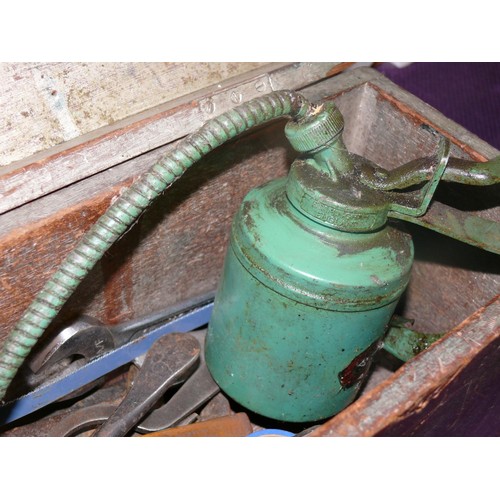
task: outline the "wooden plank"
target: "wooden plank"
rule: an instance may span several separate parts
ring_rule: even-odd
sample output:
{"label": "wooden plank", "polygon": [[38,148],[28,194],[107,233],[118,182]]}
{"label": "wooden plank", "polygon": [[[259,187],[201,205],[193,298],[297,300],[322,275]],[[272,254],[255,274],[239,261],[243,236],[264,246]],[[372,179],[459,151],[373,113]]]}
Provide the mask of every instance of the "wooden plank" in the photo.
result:
{"label": "wooden plank", "polygon": [[[122,162],[174,141],[198,128],[207,120],[229,109],[235,105],[272,90],[283,89],[282,84],[295,89],[310,84],[325,76],[338,63],[300,64],[272,64],[229,80],[165,103],[115,123],[69,140],[60,145],[33,156],[11,164],[0,171],[0,214],[78,181],[112,167]],[[289,74],[294,75],[293,83]]]}
{"label": "wooden plank", "polygon": [[84,62],[80,63],[60,62],[30,63],[0,63],[0,103],[3,118],[0,124],[0,172],[8,165],[33,154],[113,123],[163,103],[266,65],[258,62],[226,63],[202,62],[198,63],[168,62],[128,62],[106,63]]}
{"label": "wooden plank", "polygon": [[[495,382],[499,382],[500,298],[498,295],[430,348],[402,366],[398,371],[366,394],[347,409],[311,433],[311,437],[368,436],[401,436],[406,435],[429,436],[445,436],[486,435],[492,432],[496,435],[500,432],[498,386]],[[493,427],[482,427],[487,421],[494,423]]]}
{"label": "wooden plank", "polygon": [[480,352],[474,355],[473,359],[468,359],[466,364],[457,376],[445,382],[444,387],[439,387],[419,408],[409,412],[398,420],[392,423],[376,434],[377,436],[458,437],[500,437],[500,390],[500,337],[498,337]]}

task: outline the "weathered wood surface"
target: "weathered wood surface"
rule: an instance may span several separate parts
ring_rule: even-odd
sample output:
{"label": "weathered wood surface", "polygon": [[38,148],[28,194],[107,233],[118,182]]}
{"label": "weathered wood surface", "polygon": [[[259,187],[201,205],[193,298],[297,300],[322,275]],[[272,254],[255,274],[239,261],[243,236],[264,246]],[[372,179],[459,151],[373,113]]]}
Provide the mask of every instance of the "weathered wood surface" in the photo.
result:
{"label": "weathered wood surface", "polygon": [[103,63],[85,62],[79,63],[57,62],[31,63],[0,63],[0,104],[2,111],[2,120],[0,124],[0,172],[9,164],[24,159],[28,156],[103,127],[163,103],[265,65],[258,62],[230,63],[135,62]]}
{"label": "weathered wood surface", "polygon": [[[138,99],[142,108],[148,104],[161,104],[132,115],[138,107],[124,105],[117,115],[127,117],[95,130],[100,121],[86,127],[91,130],[71,138],[65,138],[63,143],[41,152],[20,160],[0,169],[0,213],[7,211],[112,167],[117,164],[135,157],[172,142],[200,127],[205,121],[229,109],[235,105],[272,90],[288,88],[294,89],[302,87],[343,69],[346,65],[337,63],[290,64],[270,64],[252,71],[242,72],[247,65],[236,66],[241,74],[228,80],[216,79],[228,69],[222,64],[219,72],[210,72],[194,85],[179,85],[179,79],[196,80],[195,75],[200,68],[188,65],[182,74],[182,66],[172,73],[178,76],[169,81],[170,99],[161,102],[158,96]],[[120,95],[127,87],[115,81],[123,76],[120,65],[111,81],[117,88],[110,85],[108,91]],[[93,99],[86,103],[77,100],[78,113],[90,106],[85,112],[90,114],[96,111],[91,106],[107,104],[93,104]],[[21,153],[27,151],[23,141],[16,137],[9,139],[9,131],[3,131],[6,140],[13,140]],[[38,118],[43,124],[43,116],[37,117],[31,127],[38,128]],[[97,81],[87,83],[91,89],[96,88]],[[114,69],[114,64],[104,70],[106,74]],[[22,127],[17,127],[15,132],[22,131]],[[166,98],[164,93],[159,92],[159,96]],[[125,80],[125,84],[131,85],[131,81]],[[152,90],[146,85],[145,92]],[[27,90],[18,92],[23,96]],[[36,94],[30,98],[37,100]],[[0,141],[3,132],[0,128]]]}
{"label": "weathered wood surface", "polygon": [[[220,148],[188,172],[162,196],[126,235],[109,252],[75,293],[58,318],[59,322],[79,312],[92,314],[104,321],[114,322],[147,313],[193,296],[200,295],[217,287],[227,242],[231,219],[242,198],[249,189],[268,180],[285,174],[294,155],[284,139],[281,120],[274,124],[252,132]],[[0,215],[0,280],[4,292],[0,298],[0,343],[4,339],[17,319],[63,258],[118,193],[173,144],[167,144],[107,168],[100,173]],[[346,119],[345,142],[352,151],[365,156],[389,169],[434,150],[438,139],[433,129],[440,130],[452,139],[454,157],[485,159],[499,155],[497,151],[419,100],[398,88],[374,70],[364,68],[342,74],[303,89],[303,93],[313,101],[334,98]],[[425,331],[450,331],[499,293],[499,266],[497,257],[421,228],[407,226],[415,238],[416,260],[411,282],[399,312],[416,320],[415,327]],[[455,186],[451,194],[444,188],[437,197],[448,202],[452,197],[458,206],[494,220],[499,220],[496,192],[491,192],[479,205],[467,195],[464,204],[463,186]],[[378,382],[355,404],[360,404],[381,386]],[[453,372],[444,368],[443,381],[453,377]],[[147,126],[147,122],[140,122],[138,128]]]}
{"label": "weathered wood surface", "polygon": [[310,437],[370,436],[500,436],[500,392],[498,391],[500,379],[500,295],[487,304],[442,339],[412,360],[404,364],[400,369],[362,397],[347,409],[313,432]]}

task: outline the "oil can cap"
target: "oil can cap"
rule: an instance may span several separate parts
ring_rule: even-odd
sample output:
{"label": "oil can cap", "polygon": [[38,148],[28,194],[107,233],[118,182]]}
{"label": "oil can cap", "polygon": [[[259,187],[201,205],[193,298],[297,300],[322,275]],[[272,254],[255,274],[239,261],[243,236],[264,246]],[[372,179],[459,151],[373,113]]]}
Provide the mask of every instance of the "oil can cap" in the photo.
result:
{"label": "oil can cap", "polygon": [[315,151],[335,141],[342,133],[344,126],[344,120],[342,115],[334,103],[328,102],[318,106],[316,111],[297,121],[292,121],[288,122],[285,128],[285,134],[290,143],[295,150],[302,153]]}

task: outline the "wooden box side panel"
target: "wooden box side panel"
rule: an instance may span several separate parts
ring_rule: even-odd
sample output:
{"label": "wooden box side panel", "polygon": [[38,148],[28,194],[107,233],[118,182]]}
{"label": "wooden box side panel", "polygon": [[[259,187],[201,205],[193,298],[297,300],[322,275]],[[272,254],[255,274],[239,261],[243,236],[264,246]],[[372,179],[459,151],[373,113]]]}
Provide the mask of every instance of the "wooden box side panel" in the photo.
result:
{"label": "wooden box side panel", "polygon": [[[53,327],[77,314],[85,313],[111,323],[152,312],[199,295],[214,291],[217,285],[227,245],[231,220],[244,195],[252,188],[266,181],[286,173],[290,151],[283,137],[283,122],[228,144],[189,171],[174,185],[166,191],[103,258],[82,283],[64,307]],[[0,253],[1,285],[6,292],[0,296],[0,339],[4,339],[33,297],[55,270],[60,262],[112,201],[134,178],[128,166],[121,182],[103,189],[94,196],[24,227],[13,229],[0,239]],[[56,193],[53,198],[60,198],[65,193]]]}
{"label": "wooden box side panel", "polygon": [[500,297],[496,296],[489,304],[477,311],[445,337],[412,360],[404,364],[399,370],[376,387],[363,395],[355,403],[313,432],[313,437],[368,436],[477,436],[498,435],[500,424],[498,417],[500,402],[498,395],[499,370],[500,312]]}

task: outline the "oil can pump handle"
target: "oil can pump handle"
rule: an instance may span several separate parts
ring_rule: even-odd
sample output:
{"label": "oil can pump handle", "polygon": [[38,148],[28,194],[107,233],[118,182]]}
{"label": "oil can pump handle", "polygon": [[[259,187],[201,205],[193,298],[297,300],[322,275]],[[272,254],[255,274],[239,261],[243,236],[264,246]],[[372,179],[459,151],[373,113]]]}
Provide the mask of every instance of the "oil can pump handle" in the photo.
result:
{"label": "oil can pump handle", "polygon": [[[360,180],[366,187],[386,193],[393,200],[389,216],[407,221],[493,253],[500,254],[500,222],[456,209],[437,201],[430,202],[438,181],[436,174],[440,173],[439,162],[443,162],[447,154],[447,161],[440,177],[441,181],[458,183],[471,186],[493,186],[500,183],[500,155],[486,162],[477,162],[449,156],[449,141],[442,138],[437,153],[432,157],[418,158],[392,170],[386,170],[370,162],[363,162],[360,168]],[[418,200],[412,200],[410,195],[398,191],[424,182],[435,183],[434,189],[428,189],[421,199],[423,203],[419,206]],[[438,163],[438,168],[433,167]]]}
{"label": "oil can pump handle", "polygon": [[292,146],[302,155],[292,166],[287,184],[287,197],[297,209],[310,218],[335,229],[350,232],[361,232],[374,231],[383,226],[389,217],[405,220],[494,253],[500,254],[500,226],[498,222],[452,208],[432,199],[440,181],[456,182],[476,186],[491,186],[500,182],[500,157],[481,163],[450,157],[451,145],[449,139],[442,136],[434,154],[411,161],[392,170],[386,170],[367,159],[348,151],[342,139],[344,120],[338,108],[331,102],[325,102],[304,119],[287,123],[285,133]]}
{"label": "oil can pump handle", "polygon": [[465,160],[458,158],[450,158],[443,180],[475,186],[488,186],[500,183],[500,156],[498,156],[486,162],[476,162]]}
{"label": "oil can pump handle", "polygon": [[[419,209],[413,209],[400,203],[392,205],[389,216],[410,222],[471,245],[496,254],[500,254],[500,222],[456,209],[438,201],[434,201],[431,206],[430,201],[439,180],[435,175],[440,173],[440,180],[475,186],[492,186],[500,182],[500,156],[487,162],[480,163],[454,158],[447,158],[443,170],[438,166],[433,177],[427,185],[435,183],[434,187],[428,190],[422,199],[423,203]],[[388,181],[392,176],[393,186],[399,177],[399,187],[402,187],[404,178],[408,183],[408,177],[413,176],[414,181],[429,177],[430,167],[423,167],[424,159],[419,159],[396,169],[399,173],[387,176]],[[442,158],[438,161],[443,162],[446,154],[437,153]],[[443,150],[444,141],[442,139],[439,151]],[[427,165],[433,162],[427,161]]]}
{"label": "oil can pump handle", "polygon": [[[370,163],[363,164],[361,177],[364,184],[378,190],[387,191],[406,188],[430,180],[433,174],[431,158],[423,157],[409,162],[392,170],[386,170]],[[491,186],[500,182],[500,155],[486,162],[477,162],[454,157],[449,157],[442,179],[443,181],[452,182],[474,186]]]}
{"label": "oil can pump handle", "polygon": [[[402,193],[398,195],[392,194],[395,198],[397,195],[402,202],[397,201],[390,204],[389,216],[397,217],[401,214],[418,218],[426,213],[434,194],[448,164],[450,152],[450,141],[443,137],[440,141],[435,155],[430,163],[429,169],[432,173],[430,178],[422,188],[415,194],[410,194]],[[413,172],[410,169],[409,173]]]}

